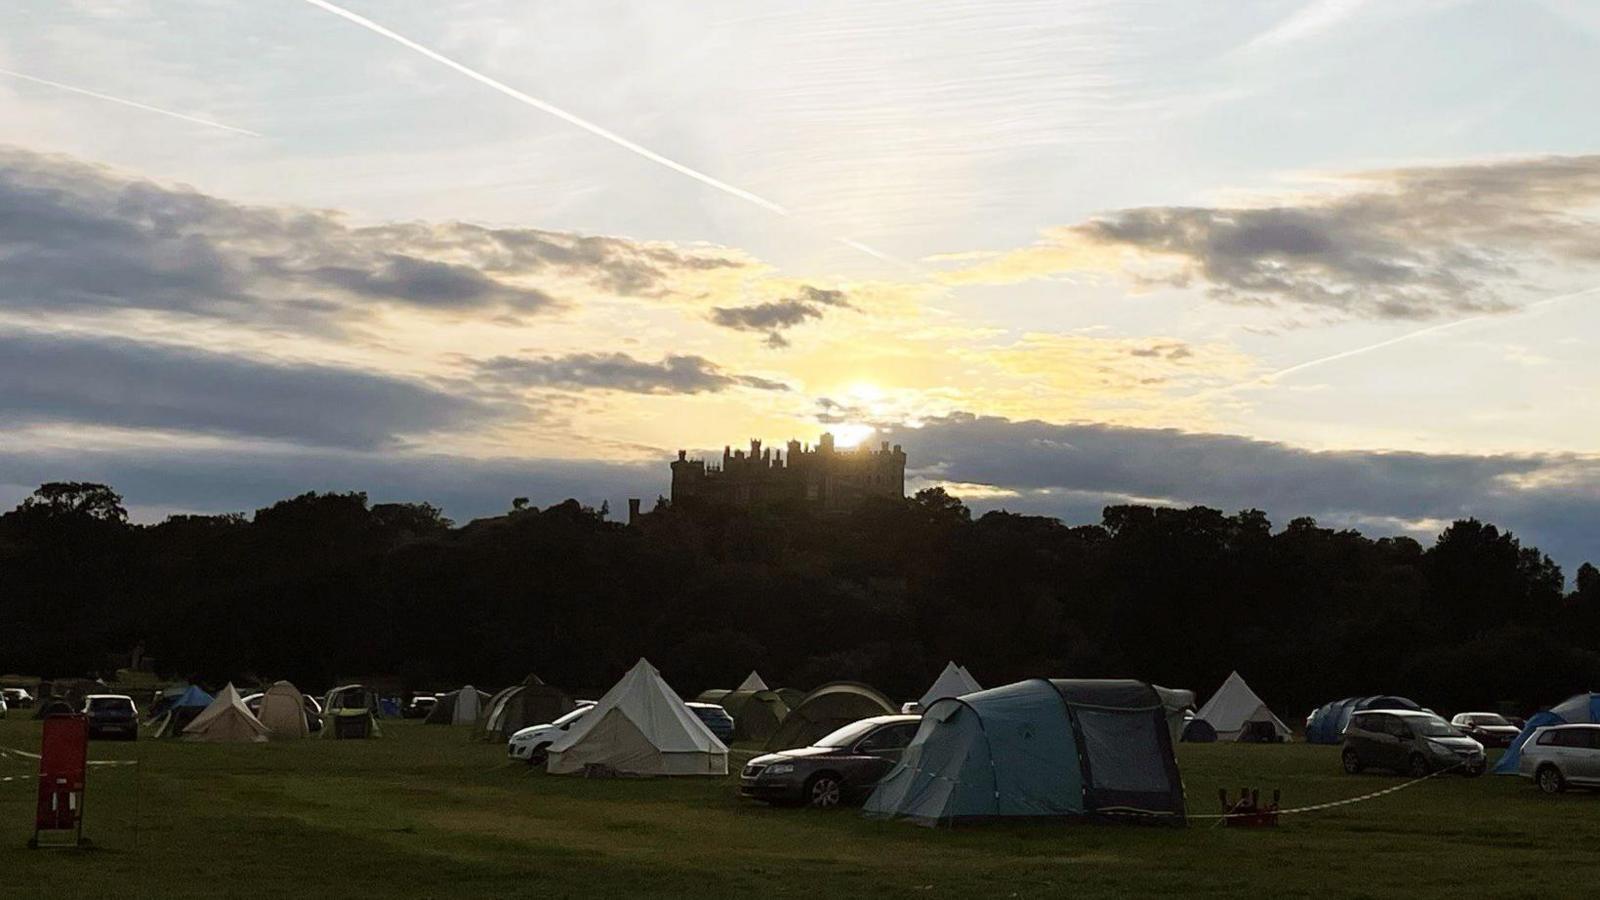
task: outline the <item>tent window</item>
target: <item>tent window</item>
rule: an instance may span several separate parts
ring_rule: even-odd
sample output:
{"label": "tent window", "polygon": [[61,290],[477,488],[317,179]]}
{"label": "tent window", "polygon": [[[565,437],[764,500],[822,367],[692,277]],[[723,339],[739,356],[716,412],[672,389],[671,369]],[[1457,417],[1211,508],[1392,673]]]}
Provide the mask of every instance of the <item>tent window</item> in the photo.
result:
{"label": "tent window", "polygon": [[1093,787],[1104,790],[1161,793],[1170,789],[1166,768],[1159,751],[1160,743],[1157,736],[1157,717],[1147,712],[1130,712],[1078,709],[1077,714],[1087,751]]}

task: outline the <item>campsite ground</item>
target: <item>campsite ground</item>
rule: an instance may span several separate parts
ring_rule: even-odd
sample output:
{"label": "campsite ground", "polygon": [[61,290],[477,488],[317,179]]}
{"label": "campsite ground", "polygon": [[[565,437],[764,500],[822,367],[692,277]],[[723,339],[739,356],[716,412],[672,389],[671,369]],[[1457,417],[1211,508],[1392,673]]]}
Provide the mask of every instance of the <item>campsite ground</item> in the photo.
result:
{"label": "campsite ground", "polygon": [[[500,746],[470,743],[464,729],[390,722],[381,741],[210,745],[147,741],[91,744],[91,759],[135,758],[139,766],[93,770],[85,806],[92,852],[29,852],[34,792],[29,778],[0,783],[0,897],[394,897],[729,896],[1090,896],[1171,894],[1227,896],[1532,895],[1557,891],[1549,873],[1587,873],[1600,835],[1600,795],[1541,796],[1526,780],[1438,778],[1369,802],[1290,818],[1278,829],[1246,831],[1198,821],[1186,828],[993,825],[939,830],[865,820],[852,811],[778,810],[737,800],[730,780],[595,780],[546,776],[504,761]],[[1286,806],[1335,800],[1401,783],[1386,775],[1344,776],[1330,747],[1184,744],[1179,751],[1192,813],[1215,813],[1218,786],[1282,787]],[[40,724],[17,715],[0,722],[0,747],[37,751]],[[0,757],[0,778],[33,772],[31,761]]]}

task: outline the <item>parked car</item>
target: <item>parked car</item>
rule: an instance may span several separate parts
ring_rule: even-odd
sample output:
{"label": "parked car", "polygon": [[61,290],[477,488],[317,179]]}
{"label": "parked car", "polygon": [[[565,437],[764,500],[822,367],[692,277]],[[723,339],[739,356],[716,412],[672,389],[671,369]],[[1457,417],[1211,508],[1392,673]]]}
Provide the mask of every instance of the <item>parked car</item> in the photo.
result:
{"label": "parked car", "polygon": [[402,708],[402,717],[408,719],[426,718],[436,705],[438,700],[437,695],[417,694]]}
{"label": "parked car", "polygon": [[1589,724],[1552,725],[1538,729],[1522,747],[1518,774],[1533,778],[1541,790],[1549,794],[1559,793],[1571,786],[1600,787],[1600,725]]}
{"label": "parked car", "polygon": [[592,701],[580,701],[581,705],[550,723],[530,726],[514,733],[508,741],[507,753],[509,758],[523,760],[532,765],[540,765],[545,761],[547,748],[558,739],[595,706]]}
{"label": "parked car", "polygon": [[35,699],[31,693],[24,688],[17,687],[0,689],[0,699],[3,699],[9,708],[16,709],[31,708],[34,704]]}
{"label": "parked car", "polygon": [[1509,746],[1520,733],[1521,729],[1499,714],[1486,712],[1467,712],[1458,714],[1451,719],[1451,724],[1468,736],[1478,741],[1486,747],[1504,748]]}
{"label": "parked car", "polygon": [[686,706],[725,744],[730,743],[735,727],[735,721],[725,708],[718,704],[695,702],[687,702]]}
{"label": "parked car", "polygon": [[8,711],[8,706],[3,696],[0,696],[0,718],[5,718]]}
{"label": "parked car", "polygon": [[807,805],[820,808],[864,802],[874,786],[894,767],[919,727],[921,716],[900,714],[867,718],[843,727],[817,740],[813,746],[782,751],[753,758],[742,770],[739,790],[742,797],[783,805]]}
{"label": "parked car", "polygon": [[1485,771],[1485,755],[1483,745],[1463,733],[1435,714],[1418,710],[1364,710],[1353,713],[1343,735],[1344,748],[1341,754],[1344,770],[1354,775],[1368,768],[1380,768],[1419,777],[1443,770],[1452,770],[1476,777]]}
{"label": "parked car", "polygon": [[85,698],[83,711],[87,717],[87,731],[89,739],[104,738],[118,738],[131,741],[137,739],[138,717],[137,709],[132,698],[125,695],[93,694]]}

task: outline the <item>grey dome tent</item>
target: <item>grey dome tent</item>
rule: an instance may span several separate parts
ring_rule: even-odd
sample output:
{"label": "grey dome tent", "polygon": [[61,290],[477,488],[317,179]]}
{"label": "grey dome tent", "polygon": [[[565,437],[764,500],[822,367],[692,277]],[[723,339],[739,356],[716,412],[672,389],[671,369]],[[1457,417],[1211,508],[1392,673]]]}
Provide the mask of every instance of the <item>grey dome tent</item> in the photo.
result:
{"label": "grey dome tent", "polygon": [[478,690],[471,685],[467,685],[457,690],[440,695],[425,719],[425,724],[474,724],[491,698],[489,694]]}
{"label": "grey dome tent", "polygon": [[489,740],[508,740],[517,730],[534,725],[549,723],[575,708],[575,704],[570,696],[560,689],[546,684],[537,675],[531,674],[521,683],[505,689],[493,696],[486,707],[481,736]]}
{"label": "grey dome tent", "polygon": [[736,741],[764,742],[770,739],[790,713],[790,709],[776,691],[764,690],[738,690],[725,694],[718,702],[734,720],[734,729],[731,739]]}
{"label": "grey dome tent", "polygon": [[711,703],[720,704],[724,698],[734,692],[727,689],[709,689],[702,692],[694,698],[694,702]]}
{"label": "grey dome tent", "polygon": [[876,786],[865,807],[866,816],[907,819],[928,826],[984,819],[1062,817],[1184,824],[1184,797],[1161,698],[1150,685],[1134,680],[1033,680],[933,702],[895,768]]}
{"label": "grey dome tent", "polygon": [[768,750],[779,750],[809,746],[816,740],[847,724],[869,717],[892,714],[898,712],[886,697],[868,685],[852,682],[832,682],[821,686],[807,694],[800,703],[792,708],[765,744]]}

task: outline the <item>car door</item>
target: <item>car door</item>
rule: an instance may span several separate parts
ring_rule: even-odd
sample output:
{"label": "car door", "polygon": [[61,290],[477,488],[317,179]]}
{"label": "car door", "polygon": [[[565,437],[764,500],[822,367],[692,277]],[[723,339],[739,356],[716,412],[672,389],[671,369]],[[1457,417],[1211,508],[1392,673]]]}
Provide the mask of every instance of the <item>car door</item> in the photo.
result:
{"label": "car door", "polygon": [[1592,783],[1600,781],[1600,729],[1590,728],[1570,729],[1568,744],[1562,749],[1567,761],[1563,767],[1570,779]]}
{"label": "car door", "polygon": [[1376,717],[1374,724],[1376,765],[1387,768],[1396,769],[1405,766],[1407,753],[1404,744],[1404,736],[1409,732],[1401,717],[1384,714]]}
{"label": "car door", "polygon": [[857,781],[863,784],[874,784],[889,772],[899,761],[905,748],[914,736],[918,727],[917,722],[901,722],[886,725],[876,729],[858,742],[853,752],[863,758],[862,771]]}

